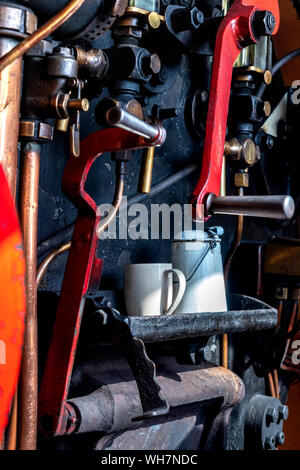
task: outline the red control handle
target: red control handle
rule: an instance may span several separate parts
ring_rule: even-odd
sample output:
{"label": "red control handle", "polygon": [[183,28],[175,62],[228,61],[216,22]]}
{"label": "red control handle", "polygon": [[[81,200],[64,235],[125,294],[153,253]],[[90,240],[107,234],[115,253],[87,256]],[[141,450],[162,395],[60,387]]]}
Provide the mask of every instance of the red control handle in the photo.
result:
{"label": "red control handle", "polygon": [[25,268],[22,245],[22,238],[14,202],[9,189],[3,169],[0,164],[0,267],[0,378],[0,442],[1,442],[8,417],[10,407],[17,383],[20,367],[24,325],[25,309]]}
{"label": "red control handle", "polygon": [[192,195],[192,201],[194,208],[194,219],[204,219],[204,205],[209,194],[219,195],[221,179],[221,174],[229,104],[233,66],[241,50],[246,46],[252,43],[257,43],[258,39],[253,35],[252,20],[255,11],[271,11],[276,21],[276,25],[272,34],[276,34],[279,27],[280,18],[278,0],[235,0],[232,6],[219,27],[216,39],[208,108],[201,175]]}
{"label": "red control handle", "polygon": [[81,142],[81,152],[79,158],[71,157],[67,164],[63,177],[63,191],[78,209],[78,214],[73,234],[72,241],[57,310],[55,322],[41,386],[39,398],[39,406],[40,426],[45,435],[51,436],[69,433],[74,423],[74,417],[70,416],[67,401],[69,387],[77,346],[85,298],[87,294],[95,283],[99,284],[102,268],[102,261],[97,256],[97,226],[100,220],[100,216],[97,210],[97,204],[85,190],[85,183],[93,162],[104,153],[143,148],[153,145],[160,145],[163,141],[153,142],[119,128],[111,128],[94,132]]}

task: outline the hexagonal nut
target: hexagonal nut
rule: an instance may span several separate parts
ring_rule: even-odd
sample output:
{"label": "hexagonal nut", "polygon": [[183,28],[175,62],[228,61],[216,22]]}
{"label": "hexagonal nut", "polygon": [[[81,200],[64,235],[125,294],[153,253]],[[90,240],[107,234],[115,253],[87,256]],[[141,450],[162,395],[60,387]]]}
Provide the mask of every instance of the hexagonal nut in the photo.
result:
{"label": "hexagonal nut", "polygon": [[161,68],[161,62],[159,57],[155,52],[154,54],[142,57],[142,69],[144,73],[146,76],[151,74],[157,74],[160,72]]}
{"label": "hexagonal nut", "polygon": [[190,24],[193,29],[198,29],[204,21],[204,16],[203,12],[198,9],[197,7],[193,7],[190,11]]}
{"label": "hexagonal nut", "polygon": [[276,445],[276,446],[280,446],[284,444],[285,440],[285,436],[284,432],[278,432],[275,437]]}
{"label": "hexagonal nut", "polygon": [[268,424],[269,423],[276,423],[278,420],[279,415],[277,409],[273,407],[269,407],[267,410],[266,416]]}
{"label": "hexagonal nut", "polygon": [[280,419],[286,420],[288,417],[289,413],[289,409],[287,405],[280,405],[278,408],[278,414]]}
{"label": "hexagonal nut", "polygon": [[270,437],[266,437],[264,444],[264,449],[267,450],[275,450],[275,441],[276,441],[274,436]]}
{"label": "hexagonal nut", "polygon": [[68,104],[70,97],[69,93],[65,93],[59,92],[51,97],[50,102],[50,106],[59,119],[64,119],[68,117],[69,117],[68,108]]}
{"label": "hexagonal nut", "polygon": [[234,183],[235,187],[242,187],[246,188],[249,187],[249,174],[245,172],[238,172],[234,174]]}
{"label": "hexagonal nut", "polygon": [[253,33],[254,31],[255,36],[259,37],[272,34],[276,26],[276,20],[272,12],[271,12],[267,10],[263,11],[256,11],[253,16],[252,21]]}

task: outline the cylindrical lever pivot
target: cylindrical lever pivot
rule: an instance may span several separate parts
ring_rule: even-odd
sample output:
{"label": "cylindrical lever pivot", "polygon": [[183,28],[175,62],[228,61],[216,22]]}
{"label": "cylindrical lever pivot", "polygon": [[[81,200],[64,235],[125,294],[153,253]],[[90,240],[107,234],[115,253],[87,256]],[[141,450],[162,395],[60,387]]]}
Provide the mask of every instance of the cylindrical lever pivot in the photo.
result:
{"label": "cylindrical lever pivot", "polygon": [[206,206],[206,210],[209,215],[216,214],[241,215],[285,220],[290,219],[294,215],[295,207],[294,200],[289,196],[280,195],[278,196],[235,196],[217,197],[211,194],[207,199]]}

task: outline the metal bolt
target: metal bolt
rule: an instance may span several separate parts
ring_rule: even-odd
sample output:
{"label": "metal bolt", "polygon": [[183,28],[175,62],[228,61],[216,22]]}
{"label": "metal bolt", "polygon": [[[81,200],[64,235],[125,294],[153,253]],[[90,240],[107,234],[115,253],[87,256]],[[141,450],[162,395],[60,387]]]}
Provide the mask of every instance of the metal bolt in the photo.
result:
{"label": "metal bolt", "polygon": [[275,447],[275,437],[273,436],[271,437],[267,437],[265,438],[264,447],[267,450],[273,450]]}
{"label": "metal bolt", "polygon": [[255,36],[259,37],[263,36],[270,35],[272,34],[275,28],[276,24],[276,20],[273,14],[269,11],[256,11],[253,16],[252,23],[253,31],[255,35]]}
{"label": "metal bolt", "polygon": [[265,140],[265,145],[269,150],[273,149],[275,142],[273,137],[269,135],[266,135]]}
{"label": "metal bolt", "polygon": [[287,419],[289,414],[289,410],[288,406],[284,405],[280,405],[278,408],[278,414],[279,418],[285,420]]}
{"label": "metal bolt", "polygon": [[165,108],[163,109],[159,109],[158,114],[159,119],[161,120],[178,117],[181,113],[182,112],[181,108]]}
{"label": "metal bolt", "polygon": [[153,74],[157,74],[160,72],[161,68],[161,62],[159,57],[157,54],[153,54],[150,56],[146,56],[142,58],[142,69],[145,75]]}
{"label": "metal bolt", "polygon": [[278,432],[276,435],[276,446],[278,446],[283,445],[285,440],[285,436],[284,432]]}
{"label": "metal bolt", "polygon": [[276,423],[278,420],[279,415],[277,409],[273,407],[271,407],[267,409],[267,411],[266,416],[269,423]]}
{"label": "metal bolt", "polygon": [[88,99],[84,98],[80,99],[70,99],[68,103],[68,109],[71,109],[76,111],[80,111],[87,112],[89,109],[89,103]]}
{"label": "metal bolt", "polygon": [[198,29],[200,25],[204,22],[204,17],[203,12],[194,7],[191,11],[192,26],[194,29]]}
{"label": "metal bolt", "polygon": [[177,32],[185,31],[190,30],[197,30],[201,25],[204,21],[204,16],[203,12],[196,7],[192,8],[179,8],[174,11],[171,18],[173,28]]}

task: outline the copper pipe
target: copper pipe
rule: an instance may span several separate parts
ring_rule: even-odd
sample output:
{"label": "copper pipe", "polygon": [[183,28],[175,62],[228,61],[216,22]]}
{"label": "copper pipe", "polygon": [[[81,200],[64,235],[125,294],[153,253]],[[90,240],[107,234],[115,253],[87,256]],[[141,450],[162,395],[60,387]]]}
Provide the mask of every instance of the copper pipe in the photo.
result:
{"label": "copper pipe", "polygon": [[[227,289],[229,271],[232,261],[237,250],[240,244],[242,236],[243,228],[244,217],[242,215],[238,215],[238,220],[235,238],[230,251],[227,258],[224,270],[224,278],[225,286]],[[228,334],[224,334],[222,337],[222,366],[228,369]],[[239,188],[239,195],[242,196],[243,194],[243,188]]]}
{"label": "copper pipe", "polygon": [[279,395],[280,395],[279,386],[279,382],[277,369],[274,369],[273,372],[273,377],[275,392],[275,396],[278,400],[280,398]]}
{"label": "copper pipe", "polygon": [[97,231],[97,236],[100,237],[100,235],[104,232],[116,215],[118,211],[122,201],[124,190],[125,185],[125,181],[124,174],[118,174],[117,179],[116,186],[113,201],[113,210],[98,224]]}
{"label": "copper pipe", "polygon": [[[224,271],[224,276],[225,284],[227,287],[229,271],[234,255],[239,247],[241,241],[243,229],[244,220],[244,216],[240,215],[239,214],[235,238],[233,242],[232,246],[227,258]],[[239,195],[242,196],[243,194],[243,188],[240,188]]]}
{"label": "copper pipe", "polygon": [[[117,178],[116,186],[113,201],[113,209],[103,221],[101,226],[100,223],[97,228],[97,236],[99,237],[106,229],[116,215],[122,201],[124,191],[125,181],[124,174],[120,174]],[[37,275],[37,288],[39,287],[42,279],[49,265],[53,262],[56,257],[70,249],[71,245],[71,241],[68,241],[51,251],[44,259],[41,263],[38,268]]]}
{"label": "copper pipe", "polygon": [[[17,169],[18,147],[19,117],[20,105],[20,99],[22,64],[22,59],[20,58],[0,73],[0,162],[6,175],[11,192],[15,199],[16,193]],[[17,40],[12,38],[0,37],[0,57],[5,57],[8,52],[18,44]]]}
{"label": "copper pipe", "polygon": [[71,245],[71,241],[68,241],[51,251],[45,258],[41,263],[38,268],[37,275],[37,281],[36,279],[37,284],[37,288],[39,288],[42,279],[48,267],[54,260],[57,256],[61,254],[70,249]]}
{"label": "copper pipe", "polygon": [[25,275],[26,287],[26,298],[27,296],[24,342],[19,391],[20,395],[20,411],[19,444],[21,450],[34,450],[36,446],[37,420],[37,372],[37,300],[36,277],[37,243],[38,190],[39,188],[39,176],[40,156],[41,148],[39,144],[34,142],[30,142],[25,145],[22,155],[23,159],[22,164],[20,195],[20,216],[24,242],[24,250],[26,265]]}
{"label": "copper pipe", "polygon": [[276,398],[276,396],[274,384],[273,377],[271,372],[268,372],[267,376],[268,378],[270,393],[273,398]]}
{"label": "copper pipe", "polygon": [[71,0],[69,4],[63,8],[60,12],[55,15],[31,35],[16,46],[9,52],[5,56],[0,59],[0,72],[15,61],[20,58],[30,49],[42,40],[50,35],[64,23],[81,7],[85,0]]}
{"label": "copper pipe", "polygon": [[9,426],[8,437],[7,450],[16,450],[17,442],[17,424],[18,396],[18,390],[16,390],[13,401],[11,413]]}
{"label": "copper pipe", "polygon": [[43,39],[44,39],[51,34],[73,15],[81,6],[86,0],[71,0],[60,12],[55,15],[32,34],[27,38],[15,47],[3,57],[0,60],[0,73],[6,67],[11,64],[16,60],[22,57],[30,49]]}
{"label": "copper pipe", "polygon": [[222,335],[222,366],[227,369],[228,367],[228,333],[227,335],[226,333]]}

